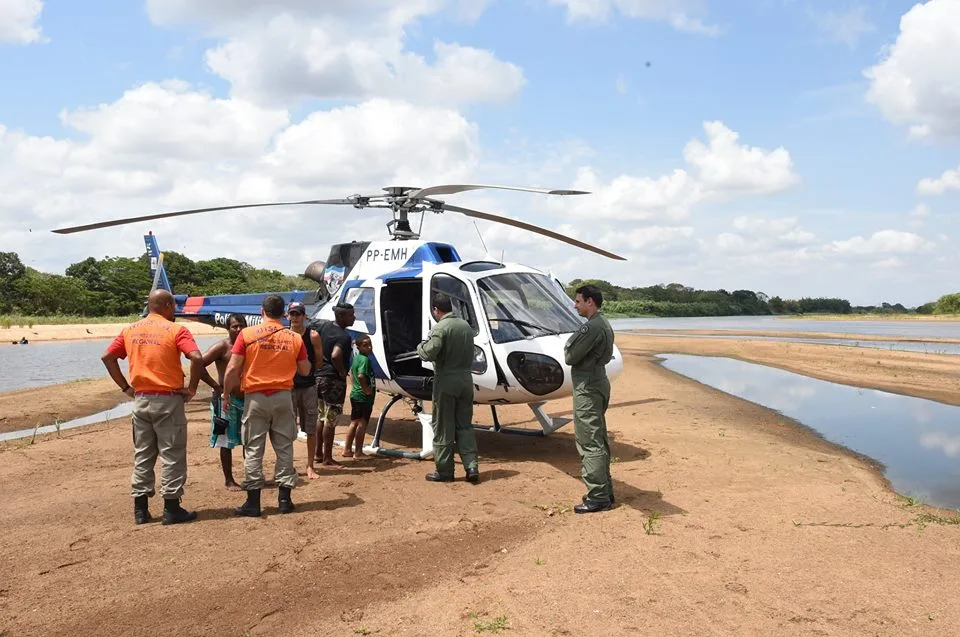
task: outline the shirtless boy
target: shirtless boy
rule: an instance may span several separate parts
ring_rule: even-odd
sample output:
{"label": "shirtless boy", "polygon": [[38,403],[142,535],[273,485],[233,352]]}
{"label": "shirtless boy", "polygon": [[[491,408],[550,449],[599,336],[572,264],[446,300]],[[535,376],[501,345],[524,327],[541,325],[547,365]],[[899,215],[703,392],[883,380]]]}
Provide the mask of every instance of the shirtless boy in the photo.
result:
{"label": "shirtless boy", "polygon": [[[232,449],[241,444],[241,423],[243,412],[243,395],[235,392],[231,397],[228,412],[219,414],[229,422],[225,432],[221,435],[213,434],[213,417],[216,407],[222,404],[219,396],[215,396],[211,404],[211,448],[220,447],[220,458],[225,480],[225,487],[231,491],[243,490],[234,480],[232,473]],[[247,322],[241,314],[231,314],[227,320],[228,337],[212,345],[203,355],[204,368],[212,363],[216,364],[219,384],[222,388],[226,368],[231,356],[231,350],[241,330],[247,327]]]}

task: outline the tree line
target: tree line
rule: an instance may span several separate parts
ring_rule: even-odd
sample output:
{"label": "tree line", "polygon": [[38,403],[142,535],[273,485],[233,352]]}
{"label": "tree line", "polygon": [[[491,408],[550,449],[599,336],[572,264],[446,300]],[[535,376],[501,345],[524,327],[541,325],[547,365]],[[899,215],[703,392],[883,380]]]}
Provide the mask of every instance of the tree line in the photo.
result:
{"label": "tree line", "polygon": [[[18,314],[26,316],[68,315],[94,317],[140,314],[152,284],[147,253],[136,258],[122,257],[88,258],[70,265],[62,275],[41,272],[24,265],[16,252],[0,252],[0,314]],[[590,282],[602,290],[605,299],[604,308],[609,314],[668,316],[672,317],[829,313],[840,314],[883,313],[960,314],[960,293],[949,294],[915,309],[885,302],[878,306],[854,306],[846,299],[826,297],[787,299],[749,290],[700,290],[678,283],[663,284],[645,287],[623,287],[598,279],[574,279],[565,288],[572,299],[576,287]],[[283,274],[278,270],[259,269],[245,262],[223,257],[197,261],[175,251],[164,252],[164,265],[170,282],[177,294],[209,295],[314,289],[318,284],[301,276]]]}
{"label": "tree line", "polygon": [[797,299],[787,299],[749,290],[700,290],[678,283],[662,284],[645,287],[623,287],[598,279],[575,279],[566,286],[567,293],[572,296],[577,287],[587,284],[596,285],[604,295],[604,309],[608,314],[632,316],[647,315],[671,317],[795,314],[829,313],[834,314],[951,314],[960,313],[960,293],[945,295],[935,302],[928,303],[916,308],[908,308],[900,303],[882,303],[876,306],[854,306],[847,299],[822,297],[805,297]]}
{"label": "tree line", "polygon": [[[101,316],[123,316],[140,313],[144,309],[145,299],[152,286],[148,256],[146,252],[138,258],[119,257],[89,258],[70,265],[62,275],[41,272],[24,265],[16,252],[0,252],[0,313],[29,316],[70,315],[94,317]],[[196,261],[174,251],[164,252],[164,265],[169,281],[177,294],[205,295],[315,289],[316,283],[299,276],[286,275],[276,270],[260,269],[241,261],[225,258]]]}

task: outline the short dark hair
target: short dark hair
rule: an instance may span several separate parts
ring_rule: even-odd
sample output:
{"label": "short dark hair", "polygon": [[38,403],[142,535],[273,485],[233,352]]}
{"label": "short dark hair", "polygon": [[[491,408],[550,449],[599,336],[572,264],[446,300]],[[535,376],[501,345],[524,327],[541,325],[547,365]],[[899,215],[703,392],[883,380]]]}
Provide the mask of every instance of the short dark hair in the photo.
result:
{"label": "short dark hair", "polygon": [[262,307],[266,314],[270,318],[278,318],[282,317],[284,313],[285,303],[283,299],[280,295],[272,294],[265,297],[262,303]]}
{"label": "short dark hair", "polygon": [[592,300],[598,309],[602,307],[603,301],[602,292],[597,286],[590,284],[579,287],[575,291],[576,294],[580,295],[583,300]]}
{"label": "short dark hair", "polygon": [[231,313],[228,317],[225,325],[228,329],[232,321],[236,321],[242,328],[248,327],[246,319],[244,315],[239,313]]}
{"label": "short dark hair", "polygon": [[342,302],[337,304],[334,308],[335,314],[340,314],[346,312],[354,312],[354,307],[351,303]]}
{"label": "short dark hair", "polygon": [[370,336],[366,334],[359,334],[354,341],[357,346],[364,342],[373,342]]}
{"label": "short dark hair", "polygon": [[436,293],[433,297],[432,302],[432,306],[442,312],[447,313],[452,312],[452,303],[450,298],[447,294],[441,293]]}

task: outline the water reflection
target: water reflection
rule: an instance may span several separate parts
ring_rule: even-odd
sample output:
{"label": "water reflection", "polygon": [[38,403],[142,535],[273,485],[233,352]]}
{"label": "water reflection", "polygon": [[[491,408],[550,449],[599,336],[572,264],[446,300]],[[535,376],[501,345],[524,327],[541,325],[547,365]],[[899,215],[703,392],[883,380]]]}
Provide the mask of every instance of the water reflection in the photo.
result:
{"label": "water reflection", "polygon": [[[681,338],[691,338],[770,341],[834,345],[932,354],[951,355],[960,355],[960,343],[945,343],[929,341],[879,341],[858,339],[854,337],[848,338],[823,338],[796,336],[761,336],[730,334],[718,334],[708,335],[664,332],[642,332],[642,336]],[[628,328],[619,327],[611,322],[616,331],[627,331]]]}
{"label": "water reflection", "polygon": [[674,317],[652,318],[612,318],[611,323],[617,330],[640,329],[665,330],[735,330],[838,333],[938,338],[960,338],[960,321],[902,320],[837,320],[791,319],[769,316],[732,316],[728,317]]}
{"label": "water reflection", "polygon": [[960,408],[928,400],[832,383],[769,367],[726,358],[670,354],[661,354],[664,367],[731,394],[776,410],[814,429],[827,439],[879,461],[886,467],[885,474],[898,493],[919,497],[930,504],[960,509]]}

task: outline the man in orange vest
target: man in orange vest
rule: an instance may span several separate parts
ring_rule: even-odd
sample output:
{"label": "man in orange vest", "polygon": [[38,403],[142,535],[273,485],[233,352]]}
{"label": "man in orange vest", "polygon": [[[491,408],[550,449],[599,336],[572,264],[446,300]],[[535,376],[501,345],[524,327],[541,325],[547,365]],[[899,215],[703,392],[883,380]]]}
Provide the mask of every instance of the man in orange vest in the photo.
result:
{"label": "man in orange vest", "polygon": [[224,376],[223,396],[227,400],[239,383],[244,397],[244,410],[242,424],[245,476],[242,486],[247,492],[247,501],[234,512],[240,516],[257,517],[261,516],[260,493],[264,485],[263,458],[268,435],[276,455],[275,479],[278,485],[280,513],[290,513],[295,509],[290,495],[298,480],[293,459],[293,443],[298,434],[291,392],[295,373],[305,376],[312,370],[301,335],[281,325],[280,319],[284,314],[284,300],[278,295],[268,295],[262,303],[262,322],[241,331],[234,344],[231,358]]}
{"label": "man in orange vest", "polygon": [[[134,450],[134,468],[131,480],[135,523],[140,525],[153,519],[148,510],[148,498],[155,494],[155,466],[158,455],[162,464],[162,482],[160,490],[165,502],[162,524],[166,525],[192,521],[198,514],[183,509],[180,504],[187,473],[186,455],[187,427],[184,404],[194,396],[204,370],[200,351],[191,333],[185,327],[174,323],[175,301],[169,291],[158,289],[149,294],[147,317],[127,327],[111,343],[102,357],[106,369],[123,393],[134,399],[132,418]],[[182,352],[191,362],[189,386],[184,388],[184,376],[180,359]],[[129,384],[120,369],[118,360],[129,356]]]}

